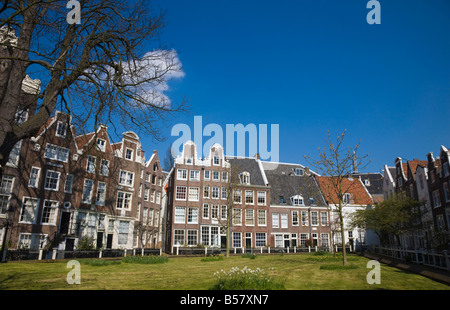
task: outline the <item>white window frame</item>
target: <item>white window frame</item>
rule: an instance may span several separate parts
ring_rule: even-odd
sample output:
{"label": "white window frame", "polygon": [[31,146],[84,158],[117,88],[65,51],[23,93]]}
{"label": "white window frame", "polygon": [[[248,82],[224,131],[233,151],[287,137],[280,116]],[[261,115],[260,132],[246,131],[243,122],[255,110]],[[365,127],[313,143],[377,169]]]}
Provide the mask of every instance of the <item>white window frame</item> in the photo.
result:
{"label": "white window frame", "polygon": [[[175,200],[182,201],[186,201],[187,199],[187,187],[185,186],[176,186],[175,196]],[[184,198],[179,198],[179,196],[184,196]],[[181,189],[184,189],[184,191],[181,191]]]}
{"label": "white window frame", "polygon": [[[29,179],[28,186],[32,188],[38,188],[39,184],[40,175],[41,169],[40,167],[36,167],[32,166],[30,170],[30,175]],[[37,171],[37,172],[33,178],[33,171]],[[32,180],[34,180],[33,184],[32,181]]]}
{"label": "white window frame", "polygon": [[188,170],[186,169],[177,169],[177,180],[187,180],[188,176]]}
{"label": "white window frame", "polygon": [[70,153],[70,149],[66,148],[56,145],[48,143],[47,142],[44,154],[44,158],[63,162],[67,163],[69,158]]}
{"label": "white window frame", "polygon": [[[97,185],[96,204],[97,205],[104,206],[106,201],[106,196],[107,186],[105,182],[101,182],[99,181]],[[101,189],[101,184],[103,188],[103,190],[101,190]]]}
{"label": "white window frame", "polygon": [[[57,124],[55,132],[55,136],[63,138],[65,138],[67,133],[67,129],[68,125],[67,122],[58,121]],[[61,134],[60,131],[62,130],[60,130],[62,127],[63,132]]]}
{"label": "white window frame", "polygon": [[74,175],[72,174],[67,174],[66,177],[64,187],[64,192],[67,193],[72,193],[73,183],[74,179]]}
{"label": "white window frame", "polygon": [[[39,198],[32,197],[28,197],[24,196],[22,200],[21,211],[21,213],[19,219],[19,223],[31,224],[35,224],[36,223],[38,208],[39,210],[39,202],[40,202]],[[31,206],[26,204],[29,201],[33,201],[35,202],[31,207],[34,207],[34,215],[33,213],[29,213],[31,221],[22,219],[24,218],[24,214],[25,208],[29,207]]]}
{"label": "white window frame", "polygon": [[[55,226],[56,224],[57,215],[59,206],[59,202],[58,201],[50,200],[45,199],[43,202],[42,209],[41,220],[41,224],[44,225]],[[49,213],[48,221],[44,223],[44,218],[45,210],[49,208],[48,215]]]}
{"label": "white window frame", "polygon": [[[47,190],[54,191],[58,191],[59,189],[60,175],[61,173],[57,171],[53,170],[47,170],[46,173],[46,175],[44,183],[44,189]],[[47,181],[49,178],[49,173],[54,173],[58,175],[55,188],[47,187]]]}
{"label": "white window frame", "polygon": [[[124,153],[124,158],[127,160],[133,161],[133,156],[134,150],[130,148],[126,147]],[[130,151],[130,158],[128,158],[128,151]]]}
{"label": "white window frame", "polygon": [[[116,209],[121,210],[131,210],[132,202],[132,193],[127,192],[123,191],[118,191],[117,194],[116,205]],[[120,204],[119,202],[119,197],[121,200]],[[128,207],[126,207],[127,205],[128,203]]]}
{"label": "white window frame", "polygon": [[[84,181],[82,193],[82,203],[87,204],[91,204],[92,202],[92,195],[95,183],[94,180],[89,179],[85,179]],[[87,192],[88,186],[88,184],[92,184],[91,185],[89,193]]]}
{"label": "white window frame", "polygon": [[125,185],[123,186],[133,187],[134,183],[134,172],[132,172],[124,170],[120,170],[119,179],[119,185]]}

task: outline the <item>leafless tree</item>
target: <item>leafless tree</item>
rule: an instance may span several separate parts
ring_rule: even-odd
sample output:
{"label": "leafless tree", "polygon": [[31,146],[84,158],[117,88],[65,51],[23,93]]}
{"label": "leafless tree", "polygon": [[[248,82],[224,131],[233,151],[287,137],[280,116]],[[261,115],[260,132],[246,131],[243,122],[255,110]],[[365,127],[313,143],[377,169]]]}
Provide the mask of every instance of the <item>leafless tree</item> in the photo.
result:
{"label": "leafless tree", "polygon": [[[328,203],[337,207],[338,221],[339,226],[336,231],[340,231],[343,248],[343,265],[346,265],[347,261],[346,256],[344,226],[344,216],[343,212],[344,200],[344,195],[350,191],[353,182],[348,182],[348,176],[358,167],[362,168],[366,166],[365,160],[369,154],[358,156],[359,143],[353,148],[343,146],[346,130],[337,137],[335,142],[331,137],[330,132],[328,132],[328,136],[325,141],[326,145],[318,149],[319,152],[318,159],[314,159],[309,156],[305,155],[305,159],[309,162],[324,179],[319,178],[320,188],[324,197]],[[320,180],[327,180],[321,183]]]}
{"label": "leafless tree", "polygon": [[[172,113],[185,110],[187,103],[183,100],[175,104],[164,94],[169,79],[184,76],[176,51],[164,48],[159,40],[161,30],[164,26],[164,12],[155,12],[146,0],[133,1],[121,0],[79,0],[81,17],[80,23],[68,23],[67,16],[70,11],[67,7],[68,1],[58,0],[5,0],[0,6],[0,163],[3,168],[11,150],[18,141],[33,136],[57,109],[71,115],[78,133],[94,131],[99,124],[105,124],[117,130],[134,130],[157,139],[162,139],[160,126]],[[23,94],[22,85],[27,76],[40,80],[39,90],[34,93]],[[18,111],[28,111],[27,120],[19,124],[15,121]],[[88,126],[95,129],[84,130]]]}

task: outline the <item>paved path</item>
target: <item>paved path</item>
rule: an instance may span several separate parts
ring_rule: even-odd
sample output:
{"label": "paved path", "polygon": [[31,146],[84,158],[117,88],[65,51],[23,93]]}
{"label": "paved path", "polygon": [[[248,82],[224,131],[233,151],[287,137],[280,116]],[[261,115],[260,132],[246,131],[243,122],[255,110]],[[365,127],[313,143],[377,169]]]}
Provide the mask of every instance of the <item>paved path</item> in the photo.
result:
{"label": "paved path", "polygon": [[364,256],[370,259],[376,260],[382,263],[404,270],[416,273],[440,282],[450,285],[450,272],[422,265],[415,264],[409,263],[391,258],[377,254],[371,253],[365,253]]}

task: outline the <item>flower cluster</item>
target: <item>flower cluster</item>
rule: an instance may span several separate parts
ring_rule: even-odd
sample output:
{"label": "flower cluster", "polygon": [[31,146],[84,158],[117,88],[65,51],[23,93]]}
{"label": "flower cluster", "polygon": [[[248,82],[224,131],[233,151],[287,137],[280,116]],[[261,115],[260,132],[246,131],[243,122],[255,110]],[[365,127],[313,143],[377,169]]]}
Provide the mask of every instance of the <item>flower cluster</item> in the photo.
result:
{"label": "flower cluster", "polygon": [[233,267],[228,271],[222,270],[213,273],[217,280],[216,284],[213,287],[213,289],[284,289],[284,283],[278,281],[274,281],[273,279],[266,275],[265,271],[259,267],[255,269],[251,269],[246,266],[241,269],[238,267]]}

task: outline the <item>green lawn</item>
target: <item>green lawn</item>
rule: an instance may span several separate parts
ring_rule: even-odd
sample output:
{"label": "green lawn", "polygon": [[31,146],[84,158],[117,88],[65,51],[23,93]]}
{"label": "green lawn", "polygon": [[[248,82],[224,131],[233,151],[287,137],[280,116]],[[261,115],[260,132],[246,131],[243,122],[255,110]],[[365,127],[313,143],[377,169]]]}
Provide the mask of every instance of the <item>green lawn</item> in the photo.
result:
{"label": "green lawn", "polygon": [[0,264],[0,289],[69,290],[77,289],[88,290],[116,290],[129,289],[152,290],[208,290],[215,282],[214,273],[222,269],[227,271],[234,267],[242,268],[246,266],[252,269],[260,268],[273,278],[284,280],[286,290],[314,290],[325,289],[339,290],[343,289],[350,290],[383,289],[406,290],[410,289],[429,290],[450,289],[450,286],[434,281],[425,277],[381,264],[381,284],[375,284],[369,285],[366,280],[366,276],[370,269],[366,268],[368,259],[354,255],[349,255],[349,263],[352,267],[345,269],[332,267],[343,264],[338,260],[334,260],[328,256],[324,258],[309,254],[299,254],[295,255],[259,255],[253,259],[237,256],[233,256],[227,259],[202,261],[202,257],[170,257],[166,263],[156,264],[121,263],[100,265],[86,263],[90,262],[79,258],[81,265],[81,284],[69,285],[66,280],[68,272],[67,261],[15,262]]}

